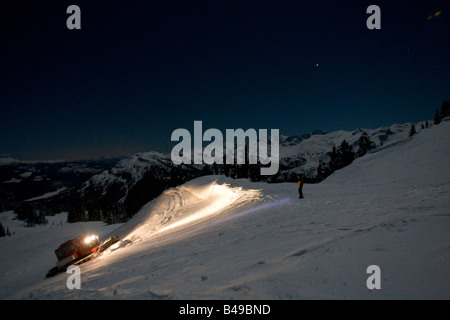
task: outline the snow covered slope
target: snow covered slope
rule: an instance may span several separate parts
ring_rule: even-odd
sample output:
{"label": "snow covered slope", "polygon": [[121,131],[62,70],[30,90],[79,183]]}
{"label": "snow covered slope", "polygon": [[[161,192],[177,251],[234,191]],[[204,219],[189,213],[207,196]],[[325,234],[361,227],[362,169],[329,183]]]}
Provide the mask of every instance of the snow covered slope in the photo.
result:
{"label": "snow covered slope", "polygon": [[[329,154],[334,146],[339,146],[344,140],[354,147],[356,152],[358,149],[357,143],[363,132],[367,133],[368,137],[378,147],[386,147],[404,140],[408,138],[410,128],[412,124],[395,124],[388,127],[382,127],[375,129],[358,129],[351,131],[340,130],[332,132],[315,131],[311,133],[296,137],[290,137],[284,136],[280,137],[280,164],[282,168],[279,175],[294,173],[302,173],[309,178],[315,178],[317,174],[317,169],[320,160],[327,162],[329,161],[328,152]],[[415,124],[417,131],[421,131],[419,123]]]}
{"label": "snow covered slope", "polygon": [[[80,290],[68,290],[66,273],[44,281],[44,273],[55,263],[49,257],[63,236],[58,228],[47,228],[45,232],[0,239],[0,286],[8,289],[1,291],[0,298],[69,299],[346,299],[450,299],[450,236],[450,120],[420,132],[413,137],[393,142],[355,161],[351,165],[336,172],[320,184],[304,186],[305,199],[298,199],[296,183],[267,184],[210,176],[198,178],[176,188],[169,189],[146,205],[129,221],[113,230],[97,225],[99,232],[121,235],[123,240],[100,257],[81,266],[82,285]],[[369,290],[365,284],[369,275],[366,271],[369,265],[378,265],[381,270],[381,290]],[[45,251],[45,259],[34,254],[36,248]]]}
{"label": "snow covered slope", "polygon": [[79,192],[84,193],[85,189],[93,185],[98,188],[101,188],[103,194],[107,192],[107,188],[114,184],[118,184],[123,185],[126,190],[125,195],[129,189],[145,176],[152,167],[159,168],[165,173],[166,173],[165,169],[169,167],[174,167],[168,155],[156,152],[148,152],[146,153],[138,153],[128,158],[122,160],[110,170],[106,170],[101,173],[94,176],[83,184]]}

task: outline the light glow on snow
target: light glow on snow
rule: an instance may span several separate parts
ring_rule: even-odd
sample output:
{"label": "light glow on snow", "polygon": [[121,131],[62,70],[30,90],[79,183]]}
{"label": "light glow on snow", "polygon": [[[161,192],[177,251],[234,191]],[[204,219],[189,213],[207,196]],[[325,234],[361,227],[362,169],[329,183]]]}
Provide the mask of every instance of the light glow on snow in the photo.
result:
{"label": "light glow on snow", "polygon": [[214,184],[209,187],[207,191],[196,195],[201,197],[203,201],[207,205],[200,207],[196,212],[161,229],[157,232],[162,232],[196,222],[197,221],[201,221],[207,218],[211,217],[220,213],[226,208],[234,202],[237,197],[237,193],[234,192],[229,186],[225,185],[220,185]]}
{"label": "light glow on snow", "polygon": [[233,215],[232,216],[228,216],[220,220],[208,224],[208,227],[222,223],[236,218],[241,217],[253,212],[269,208],[271,208],[284,204],[288,203],[290,200],[290,198],[286,198],[281,200],[274,202],[269,203],[256,207],[250,209]]}

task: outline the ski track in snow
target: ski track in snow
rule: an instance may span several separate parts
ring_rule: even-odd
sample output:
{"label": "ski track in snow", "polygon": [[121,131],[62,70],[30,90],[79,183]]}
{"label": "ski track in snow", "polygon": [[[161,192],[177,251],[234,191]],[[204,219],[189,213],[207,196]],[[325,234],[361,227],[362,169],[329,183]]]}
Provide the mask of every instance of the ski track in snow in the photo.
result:
{"label": "ski track in snow", "polygon": [[[98,224],[93,228],[103,233],[103,238],[117,233],[123,240],[98,258],[82,265],[82,290],[69,290],[66,286],[67,274],[44,280],[45,273],[54,263],[53,251],[62,239],[61,230],[69,230],[69,225],[45,229],[46,234],[28,231],[28,235],[0,239],[0,270],[1,298],[38,299],[324,299],[383,299],[450,298],[450,241],[449,236],[450,170],[449,165],[450,121],[440,124],[413,137],[362,157],[349,166],[336,172],[320,184],[304,186],[305,199],[298,199],[296,183],[265,184],[214,176],[202,177],[168,190],[145,206],[125,225],[106,227]],[[382,290],[368,290],[366,268],[373,264],[379,265],[382,272]],[[40,259],[36,251],[38,247],[47,251]],[[25,277],[12,271],[20,267],[19,272],[30,273]],[[34,246],[25,246],[33,238]],[[21,249],[25,255],[14,254]]]}

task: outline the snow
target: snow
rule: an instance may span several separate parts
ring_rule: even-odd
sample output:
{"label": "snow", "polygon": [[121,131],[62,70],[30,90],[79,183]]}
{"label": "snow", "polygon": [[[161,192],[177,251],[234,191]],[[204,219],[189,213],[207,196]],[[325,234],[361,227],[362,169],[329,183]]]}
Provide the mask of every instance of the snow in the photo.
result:
{"label": "snow", "polygon": [[[83,188],[79,191],[83,194],[86,188],[93,186],[102,190],[102,195],[105,195],[107,191],[107,187],[115,183],[122,184],[126,190],[125,194],[140,180],[141,180],[148,171],[151,166],[166,167],[172,164],[169,156],[170,155],[152,151],[148,152],[138,153],[128,158],[122,160],[110,170],[106,170],[94,176],[83,184]],[[120,200],[124,202],[126,195]]]}
{"label": "snow", "polygon": [[13,178],[7,181],[2,182],[6,184],[9,183],[19,183],[23,180],[19,179]]}
{"label": "snow", "polygon": [[21,174],[20,175],[21,178],[26,178],[30,177],[33,173],[34,172],[28,172],[30,171],[26,172],[25,172]]}
{"label": "snow", "polygon": [[95,233],[101,236],[117,228],[117,225],[107,226],[101,222],[77,223],[67,224],[67,213],[63,213],[53,216],[47,217],[48,224],[41,226],[29,227],[25,227],[25,223],[16,219],[16,216],[12,211],[0,213],[0,223],[14,235],[0,238],[0,299],[11,298],[12,295],[44,279],[47,271],[55,265],[57,260],[54,251],[60,244],[68,240],[76,238],[81,234],[90,233]]}
{"label": "snow", "polygon": [[23,201],[26,201],[24,202],[34,201],[38,200],[45,199],[52,197],[59,194],[60,193],[68,189],[65,186],[54,191],[46,193],[40,196],[34,197]]}
{"label": "snow", "polygon": [[[10,212],[0,214],[1,223],[17,234],[0,239],[0,299],[450,299],[450,236],[450,166],[450,121],[444,121],[439,125],[419,132],[414,136],[395,140],[354,161],[351,165],[336,172],[320,184],[304,185],[305,199],[298,199],[296,183],[266,184],[215,176],[200,177],[176,188],[169,189],[146,205],[126,224],[108,226],[98,222],[66,224],[64,214],[56,216],[46,226],[23,228]],[[96,232],[103,238],[116,233],[123,240],[99,257],[81,266],[81,289],[69,290],[65,284],[69,275],[63,273],[48,280],[43,277],[56,261],[53,251],[60,243],[86,232]],[[368,289],[366,285],[369,265],[378,265],[381,271],[381,289]]]}

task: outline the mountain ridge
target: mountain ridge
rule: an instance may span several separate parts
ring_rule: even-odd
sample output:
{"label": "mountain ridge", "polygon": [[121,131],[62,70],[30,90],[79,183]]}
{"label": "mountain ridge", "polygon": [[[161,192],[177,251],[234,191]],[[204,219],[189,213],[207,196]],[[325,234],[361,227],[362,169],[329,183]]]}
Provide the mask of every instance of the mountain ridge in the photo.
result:
{"label": "mountain ridge", "polygon": [[[52,183],[53,189],[47,188],[39,194],[30,194],[27,198],[19,199],[11,206],[4,191],[0,200],[3,210],[15,209],[25,211],[22,215],[34,217],[40,214],[39,223],[45,220],[44,215],[65,211],[69,213],[69,221],[101,220],[111,223],[127,221],[146,203],[168,188],[179,185],[193,178],[210,174],[223,174],[233,176],[229,167],[214,165],[174,165],[170,158],[170,154],[153,151],[137,153],[129,157],[116,159],[107,166],[90,168],[89,161],[74,162],[81,164],[75,170],[85,170],[85,179],[78,179],[76,184]],[[280,136],[280,169],[277,175],[266,178],[270,182],[295,181],[297,174],[303,174],[308,182],[317,181],[319,162],[330,162],[331,149],[345,140],[357,151],[357,142],[364,131],[378,148],[384,148],[408,138],[411,124],[394,124],[388,127],[382,127],[375,129],[356,129],[352,131],[339,130],[332,132],[317,130],[298,136]],[[20,177],[33,169],[19,168],[28,165],[24,162],[4,164],[0,161],[0,170],[9,167],[15,172],[3,176],[0,183],[4,190],[7,186],[20,187],[24,179]],[[64,167],[59,167],[59,173],[68,172],[74,169],[71,162],[62,161],[48,162],[32,162],[32,164],[41,163],[48,166],[68,164]],[[421,131],[419,123],[417,123],[417,134]],[[34,173],[27,178],[37,179]],[[262,180],[260,176],[256,181]]]}

